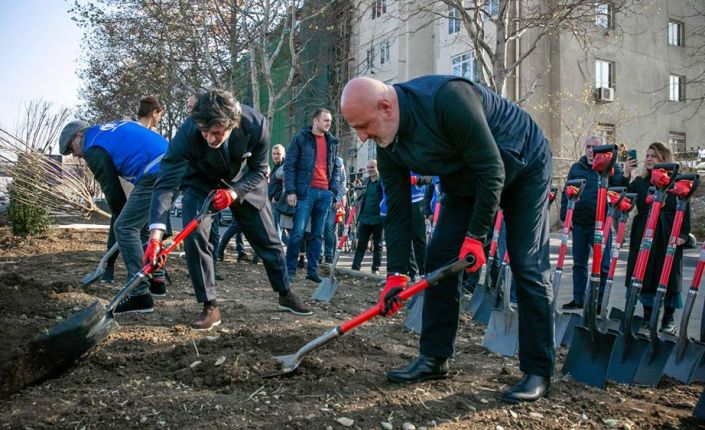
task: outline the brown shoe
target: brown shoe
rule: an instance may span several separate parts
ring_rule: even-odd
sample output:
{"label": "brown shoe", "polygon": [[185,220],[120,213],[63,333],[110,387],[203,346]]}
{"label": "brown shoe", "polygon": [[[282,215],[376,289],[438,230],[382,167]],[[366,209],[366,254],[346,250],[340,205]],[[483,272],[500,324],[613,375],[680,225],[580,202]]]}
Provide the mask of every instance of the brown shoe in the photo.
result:
{"label": "brown shoe", "polygon": [[285,296],[279,296],[278,309],[291,312],[295,314],[304,316],[314,314],[310,309],[306,307],[299,297],[290,289]]}
{"label": "brown shoe", "polygon": [[214,307],[209,305],[206,305],[197,320],[192,323],[192,328],[196,330],[208,331],[217,326],[221,324],[221,317],[220,312],[218,307]]}

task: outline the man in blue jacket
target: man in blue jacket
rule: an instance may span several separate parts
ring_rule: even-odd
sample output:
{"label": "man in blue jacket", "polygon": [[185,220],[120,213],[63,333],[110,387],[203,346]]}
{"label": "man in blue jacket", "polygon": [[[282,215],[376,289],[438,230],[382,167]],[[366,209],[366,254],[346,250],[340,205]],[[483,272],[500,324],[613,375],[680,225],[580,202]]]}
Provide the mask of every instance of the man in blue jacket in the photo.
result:
{"label": "man in blue jacket", "polygon": [[[402,305],[397,295],[406,287],[408,278],[403,274],[408,267],[410,250],[411,208],[410,171],[423,175],[439,175],[443,194],[438,222],[427,248],[426,271],[430,272],[471,253],[477,262],[467,270],[478,271],[485,260],[483,245],[498,207],[503,207],[507,231],[507,245],[513,273],[516,279],[519,311],[519,358],[524,377],[503,395],[507,402],[534,401],[544,396],[549,389],[555,361],[551,299],[548,215],[548,197],[552,173],[551,149],[541,130],[526,112],[480,84],[453,76],[426,76],[392,86],[371,78],[355,78],[345,86],[341,99],[342,113],[362,142],[371,139],[377,143],[379,168],[386,189],[388,211],[385,223],[385,235],[387,246],[387,281],[379,300],[380,311],[387,316]],[[448,373],[448,359],[454,352],[459,317],[460,279],[453,276],[425,290],[419,357],[404,367],[387,372],[387,379],[394,383],[413,382],[446,377]]]}
{"label": "man in blue jacket", "polygon": [[[605,144],[603,136],[590,135],[585,142],[585,154],[575,163],[571,166],[566,180],[582,179],[586,180],[585,186],[581,195],[575,206],[573,217],[572,236],[573,272],[573,299],[561,307],[567,310],[582,309],[584,304],[584,297],[588,280],[588,260],[591,250],[594,234],[597,198],[598,173],[592,170],[593,154],[593,147]],[[598,304],[600,304],[610,265],[610,258],[603,258],[602,262]],[[609,186],[627,186],[628,180],[623,177],[622,169],[616,164],[614,168],[614,173],[609,180]],[[561,203],[561,221],[565,220],[567,209],[567,196],[563,191]],[[609,256],[611,251],[611,240],[608,235],[603,255]]]}
{"label": "man in blue jacket", "polygon": [[338,166],[335,161],[338,140],[328,131],[333,123],[330,111],[322,108],[315,111],[312,117],[312,126],[303,129],[293,137],[287,151],[287,156],[284,163],[285,181],[285,189],[288,204],[296,208],[293,224],[286,252],[286,264],[290,280],[296,275],[297,261],[306,227],[310,220],[311,230],[307,250],[307,279],[317,283],[322,281],[318,272],[320,256],[322,249],[325,220],[337,191]]}
{"label": "man in blue jacket", "polygon": [[[162,136],[134,122],[128,121],[119,121],[91,127],[89,123],[82,121],[73,121],[66,125],[60,135],[60,151],[62,155],[71,154],[76,157],[84,158],[89,168],[100,185],[112,213],[110,235],[114,234],[130,278],[142,269],[143,249],[140,234],[147,222],[153,187],[160,167],[160,163],[167,149],[168,143]],[[115,308],[114,313],[125,313],[134,312],[147,313],[153,311],[153,300],[149,292],[158,296],[166,294],[162,271],[153,274],[153,280],[159,280],[150,284],[146,282],[133,290],[128,297]],[[130,182],[135,186],[127,199],[121,186],[119,176]]]}

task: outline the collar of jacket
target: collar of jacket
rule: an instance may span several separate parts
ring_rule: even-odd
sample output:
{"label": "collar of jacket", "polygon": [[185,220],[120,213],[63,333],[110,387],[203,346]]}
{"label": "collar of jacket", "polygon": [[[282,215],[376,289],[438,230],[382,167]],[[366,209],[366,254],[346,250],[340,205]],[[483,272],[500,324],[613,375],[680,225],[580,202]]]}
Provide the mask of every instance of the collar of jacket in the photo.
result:
{"label": "collar of jacket", "polygon": [[[312,128],[313,127],[310,126],[302,128],[301,132],[307,135],[311,138],[315,139],[315,136],[312,131]],[[337,139],[329,132],[325,132],[324,135],[326,137],[326,141],[329,142],[333,142]]]}
{"label": "collar of jacket", "polygon": [[397,136],[405,134],[411,134],[415,128],[415,124],[407,95],[401,89],[396,86],[394,86],[397,95],[399,108],[399,127],[397,132]]}

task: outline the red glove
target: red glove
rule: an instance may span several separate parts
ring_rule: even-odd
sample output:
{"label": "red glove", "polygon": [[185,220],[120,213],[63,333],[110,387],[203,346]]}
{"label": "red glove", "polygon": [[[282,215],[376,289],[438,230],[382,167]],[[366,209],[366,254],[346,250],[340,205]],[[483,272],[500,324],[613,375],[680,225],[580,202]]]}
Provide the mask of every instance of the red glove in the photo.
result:
{"label": "red glove", "polygon": [[410,178],[410,185],[416,185],[418,180],[418,177],[414,175],[411,175]]}
{"label": "red glove", "polygon": [[482,243],[478,240],[468,236],[466,236],[461,247],[459,254],[459,259],[464,259],[469,253],[475,257],[475,263],[471,266],[465,269],[466,272],[475,272],[479,270],[486,261]]}
{"label": "red glove", "polygon": [[230,190],[224,189],[218,189],[212,199],[211,204],[215,211],[220,211],[230,206],[233,202],[236,197],[234,192]]}
{"label": "red glove", "polygon": [[379,308],[382,316],[388,317],[397,312],[403,306],[403,302],[399,299],[398,294],[403,291],[406,286],[407,280],[407,276],[398,274],[387,275],[386,285],[380,295]]}
{"label": "red glove", "polygon": [[159,253],[161,252],[164,247],[164,245],[162,241],[155,239],[150,239],[147,244],[143,260],[144,266],[148,265],[152,268],[152,272],[156,271],[164,267],[167,258],[166,255],[159,257]]}

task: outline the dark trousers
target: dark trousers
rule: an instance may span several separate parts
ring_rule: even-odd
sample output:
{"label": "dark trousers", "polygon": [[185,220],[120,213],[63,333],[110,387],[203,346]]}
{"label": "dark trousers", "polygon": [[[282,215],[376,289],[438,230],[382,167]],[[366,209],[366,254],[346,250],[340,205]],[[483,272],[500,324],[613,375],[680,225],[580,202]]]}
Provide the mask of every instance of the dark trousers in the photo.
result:
{"label": "dark trousers", "polygon": [[411,248],[409,274],[412,278],[416,275],[422,275],[426,273],[425,269],[426,263],[425,259],[426,247],[426,233],[425,216],[424,201],[412,203],[411,238]]}
{"label": "dark trousers", "polygon": [[[519,319],[519,349],[520,369],[526,373],[549,376],[553,373],[554,366],[552,294],[550,278],[548,206],[547,202],[551,179],[551,164],[550,151],[546,148],[546,154],[525,168],[513,182],[504,190],[501,204],[504,211],[507,234],[507,244],[511,267],[516,285]],[[450,357],[454,352],[459,317],[460,279],[459,275],[428,288],[425,293],[420,348],[421,354],[437,357]],[[427,271],[430,272],[457,259],[474,206],[474,198],[443,195],[440,214],[433,236],[428,244],[426,256]]]}
{"label": "dark trousers", "polygon": [[[594,225],[589,227],[574,224],[572,231],[572,250],[574,266],[573,267],[573,301],[581,304],[585,303],[586,294],[588,282],[588,274],[591,268],[588,268],[588,261],[592,248],[594,240]],[[603,252],[601,267],[598,304],[601,302],[609,270],[611,254],[611,234],[606,239],[606,245]]]}
{"label": "dark trousers", "polygon": [[231,223],[224,233],[219,243],[217,251],[219,255],[222,255],[233,236],[235,237],[237,254],[241,254],[245,252],[244,241],[242,235],[240,226],[234,216]]}
{"label": "dark trousers", "polygon": [[360,270],[361,264],[365,254],[370,237],[372,235],[373,243],[373,261],[371,269],[373,271],[379,270],[382,262],[382,249],[383,227],[383,223],[370,225],[360,222],[358,226],[358,241],[352,265],[352,270]]}
{"label": "dark trousers", "polygon": [[[289,290],[283,248],[276,233],[270,204],[266,204],[260,211],[247,202],[242,203],[236,202],[230,208],[233,214],[233,219],[237,220],[244,235],[254,250],[262,259],[270,284],[275,291],[284,293]],[[187,264],[197,300],[200,303],[216,299],[213,259],[214,247],[209,241],[212,218],[206,218],[201,222],[196,231],[187,237],[184,242]],[[183,205],[183,218],[184,225],[193,220],[204,201],[207,193],[194,189],[188,189],[184,192]]]}

